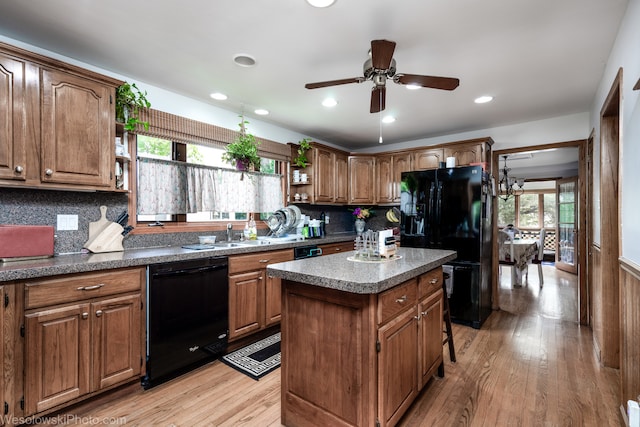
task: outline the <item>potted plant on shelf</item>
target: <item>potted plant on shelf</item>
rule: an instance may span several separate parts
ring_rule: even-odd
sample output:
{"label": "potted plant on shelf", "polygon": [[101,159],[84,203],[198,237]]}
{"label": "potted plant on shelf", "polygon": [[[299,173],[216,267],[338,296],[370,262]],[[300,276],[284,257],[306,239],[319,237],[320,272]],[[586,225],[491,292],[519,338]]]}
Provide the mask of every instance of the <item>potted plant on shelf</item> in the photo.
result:
{"label": "potted plant on shelf", "polygon": [[294,165],[298,167],[305,168],[309,163],[306,153],[311,147],[311,138],[305,138],[298,142],[299,146],[297,150],[297,157],[293,159]]}
{"label": "potted plant on shelf", "polygon": [[246,132],[246,126],[249,122],[242,117],[242,121],[239,123],[240,129],[240,133],[233,142],[227,145],[225,153],[222,156],[222,160],[230,164],[235,166],[237,170],[254,170],[259,169],[260,161],[257,148],[260,143],[252,134]]}
{"label": "potted plant on shelf", "polygon": [[138,116],[141,109],[150,108],[152,104],[148,101],[146,91],[142,92],[134,83],[125,82],[116,89],[116,120],[120,122],[124,123],[124,129],[128,131],[135,131],[138,124],[142,125],[146,131],[150,127],[148,122],[139,120]]}

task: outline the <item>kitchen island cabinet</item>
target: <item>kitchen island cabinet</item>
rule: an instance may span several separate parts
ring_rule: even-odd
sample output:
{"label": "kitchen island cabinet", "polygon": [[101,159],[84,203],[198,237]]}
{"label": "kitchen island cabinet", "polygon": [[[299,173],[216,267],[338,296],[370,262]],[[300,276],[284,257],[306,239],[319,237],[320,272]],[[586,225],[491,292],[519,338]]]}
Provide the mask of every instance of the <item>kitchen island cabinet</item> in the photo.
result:
{"label": "kitchen island cabinet", "polygon": [[454,251],[400,248],[396,259],[374,263],[355,262],[348,259],[353,252],[270,265],[266,270],[282,279],[283,314],[281,327],[282,339],[282,376],[281,421],[286,426],[328,425],[337,426],[392,426],[396,424],[432,375],[439,370],[442,376],[442,264],[455,258]]}

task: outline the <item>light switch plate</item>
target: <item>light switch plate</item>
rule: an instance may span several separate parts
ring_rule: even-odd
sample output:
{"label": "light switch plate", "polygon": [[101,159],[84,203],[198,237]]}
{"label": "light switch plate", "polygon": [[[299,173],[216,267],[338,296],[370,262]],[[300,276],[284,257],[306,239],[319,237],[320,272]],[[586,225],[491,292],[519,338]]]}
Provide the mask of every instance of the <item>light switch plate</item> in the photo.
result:
{"label": "light switch plate", "polygon": [[78,230],[78,215],[57,215],[57,227],[56,227],[58,231],[62,231],[69,230],[69,231]]}

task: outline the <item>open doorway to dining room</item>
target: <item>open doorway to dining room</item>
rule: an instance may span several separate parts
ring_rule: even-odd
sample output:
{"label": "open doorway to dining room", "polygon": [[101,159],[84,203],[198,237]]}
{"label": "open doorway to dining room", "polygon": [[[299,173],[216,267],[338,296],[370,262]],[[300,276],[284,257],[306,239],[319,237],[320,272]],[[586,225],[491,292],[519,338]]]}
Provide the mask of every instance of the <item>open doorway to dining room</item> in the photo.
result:
{"label": "open doorway to dining room", "polygon": [[[522,237],[536,239],[539,235],[541,228],[545,229],[543,269],[559,268],[576,274],[578,284],[576,288],[577,314],[576,322],[588,325],[588,305],[581,302],[587,301],[587,288],[586,275],[582,273],[586,264],[586,242],[585,238],[586,220],[583,213],[587,211],[585,182],[586,172],[585,163],[586,139],[533,146],[521,147],[494,151],[492,161],[497,195],[494,199],[494,271],[498,272],[498,231],[508,224],[512,224],[521,232]],[[510,190],[510,194],[500,190],[500,181],[506,167]],[[498,295],[499,278],[497,273],[493,279],[493,294]],[[499,297],[495,297],[493,304],[494,309],[500,309]],[[538,285],[538,279],[530,280],[529,285]]]}

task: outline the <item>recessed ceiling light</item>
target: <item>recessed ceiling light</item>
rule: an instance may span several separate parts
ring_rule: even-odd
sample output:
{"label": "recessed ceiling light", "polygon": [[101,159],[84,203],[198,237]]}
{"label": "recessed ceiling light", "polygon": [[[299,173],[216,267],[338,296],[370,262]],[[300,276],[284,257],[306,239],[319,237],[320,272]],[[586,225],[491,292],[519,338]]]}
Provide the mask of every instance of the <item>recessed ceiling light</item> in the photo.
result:
{"label": "recessed ceiling light", "polygon": [[269,111],[265,109],[258,109],[254,110],[254,113],[260,115],[268,115],[269,113]]}
{"label": "recessed ceiling light", "polygon": [[225,100],[227,99],[227,95],[217,92],[210,94],[210,97],[216,100]]}
{"label": "recessed ceiling light", "polygon": [[307,1],[311,6],[319,8],[323,8],[328,7],[335,3],[336,0],[307,0]]}
{"label": "recessed ceiling light", "polygon": [[331,98],[326,98],[326,99],[322,101],[322,105],[326,107],[333,107],[337,105],[337,101],[335,99]]}
{"label": "recessed ceiling light", "polygon": [[251,67],[255,65],[256,61],[254,57],[250,55],[246,54],[236,54],[233,58],[234,62],[238,65],[244,67]]}
{"label": "recessed ceiling light", "polygon": [[488,95],[484,95],[486,96],[481,96],[475,99],[474,102],[478,104],[487,103],[493,100],[493,97]]}
{"label": "recessed ceiling light", "polygon": [[396,118],[392,116],[385,116],[382,120],[383,123],[392,123],[396,121]]}
{"label": "recessed ceiling light", "polygon": [[421,88],[421,86],[416,84],[407,84],[406,87],[407,89],[412,90],[416,90]]}

